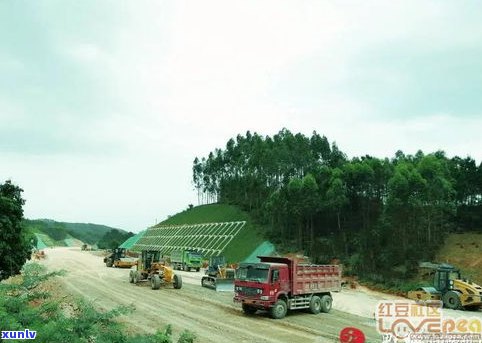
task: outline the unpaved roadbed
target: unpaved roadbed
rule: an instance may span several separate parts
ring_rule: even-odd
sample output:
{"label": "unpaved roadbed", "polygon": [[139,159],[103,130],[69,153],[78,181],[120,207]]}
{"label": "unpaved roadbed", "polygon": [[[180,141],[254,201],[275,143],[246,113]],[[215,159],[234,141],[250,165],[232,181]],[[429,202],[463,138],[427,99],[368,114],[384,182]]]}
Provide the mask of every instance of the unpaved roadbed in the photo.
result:
{"label": "unpaved roadbed", "polygon": [[217,293],[212,290],[201,287],[198,282],[199,274],[184,275],[189,272],[178,272],[183,275],[184,282],[182,289],[162,288],[156,291],[152,290],[147,283],[133,285],[128,282],[129,269],[107,268],[102,262],[102,258],[76,248],[58,248],[46,250],[48,256],[44,263],[51,269],[66,269],[69,275],[59,279],[65,286],[65,291],[83,296],[92,301],[101,308],[110,309],[118,305],[135,305],[136,311],[121,319],[140,332],[153,332],[169,324],[173,324],[174,334],[186,329],[196,333],[199,342],[336,342],[341,329],[350,326],[358,327],[364,332],[369,341],[379,341],[380,337],[375,329],[373,319],[358,316],[337,310],[337,295],[335,295],[334,309],[328,314],[313,315],[305,312],[293,311],[283,320],[273,320],[264,313],[259,313],[253,316],[245,316],[239,306],[232,303],[233,293]]}

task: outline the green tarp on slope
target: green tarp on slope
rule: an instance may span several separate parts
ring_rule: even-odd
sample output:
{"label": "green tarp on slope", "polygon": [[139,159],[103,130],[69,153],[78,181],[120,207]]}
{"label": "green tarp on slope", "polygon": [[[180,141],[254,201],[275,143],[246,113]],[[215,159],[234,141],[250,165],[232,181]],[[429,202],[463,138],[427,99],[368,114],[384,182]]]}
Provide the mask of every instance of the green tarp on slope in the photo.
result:
{"label": "green tarp on slope", "polygon": [[144,230],[133,236],[129,238],[119,246],[120,248],[131,249],[136,242],[145,234],[146,230]]}
{"label": "green tarp on slope", "polygon": [[259,245],[243,262],[248,263],[255,263],[259,262],[259,259],[255,256],[269,256],[273,254],[274,251],[275,253],[275,248],[273,244],[269,241],[265,241]]}
{"label": "green tarp on slope", "polygon": [[37,244],[36,248],[39,250],[41,250],[47,248],[48,246],[44,243],[39,234],[35,234],[35,235],[37,239]]}

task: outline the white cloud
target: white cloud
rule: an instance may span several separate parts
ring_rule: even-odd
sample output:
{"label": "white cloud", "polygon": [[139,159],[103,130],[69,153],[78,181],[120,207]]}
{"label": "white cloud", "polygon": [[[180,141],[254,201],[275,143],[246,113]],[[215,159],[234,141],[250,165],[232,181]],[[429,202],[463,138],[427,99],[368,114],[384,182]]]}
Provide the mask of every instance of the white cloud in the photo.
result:
{"label": "white cloud", "polygon": [[[237,2],[215,1],[181,1],[171,2],[146,1],[141,3],[111,3],[112,8],[101,12],[110,16],[97,35],[79,30],[61,30],[70,19],[55,21],[55,48],[85,75],[92,92],[101,99],[87,114],[73,107],[69,116],[49,116],[36,118],[34,113],[23,113],[23,107],[6,99],[0,106],[8,109],[20,124],[42,122],[62,130],[62,134],[91,147],[91,155],[25,156],[8,156],[0,169],[0,176],[11,176],[25,189],[27,216],[73,221],[91,221],[138,230],[184,208],[196,200],[191,184],[191,163],[195,156],[204,156],[217,147],[224,147],[228,139],[248,130],[271,136],[283,127],[310,135],[313,130],[325,135],[351,156],[368,154],[381,157],[390,156],[400,149],[409,154],[421,149],[427,152],[443,149],[450,155],[471,155],[481,161],[482,143],[477,131],[482,123],[479,118],[427,113],[425,117],[401,118],[392,115],[381,117],[379,98],[355,97],[345,88],[356,87],[362,94],[367,84],[349,84],[361,70],[357,60],[370,61],[370,54],[385,52],[393,46],[407,46],[429,51],[438,51],[479,44],[480,24],[455,2],[377,1],[351,2],[247,1]],[[405,73],[371,65],[371,70],[379,88],[407,83]],[[87,28],[90,17],[86,11],[84,21]],[[76,90],[75,85],[66,84],[66,89]],[[447,22],[457,22],[457,27],[449,26]],[[95,6],[96,2],[78,6]]]}

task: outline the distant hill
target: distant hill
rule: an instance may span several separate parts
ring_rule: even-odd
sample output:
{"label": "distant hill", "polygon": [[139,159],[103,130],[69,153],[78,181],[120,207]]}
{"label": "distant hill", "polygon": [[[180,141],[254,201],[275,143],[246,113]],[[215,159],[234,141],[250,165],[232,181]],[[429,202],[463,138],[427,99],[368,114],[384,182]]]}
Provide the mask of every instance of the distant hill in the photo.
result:
{"label": "distant hill", "polygon": [[88,223],[75,223],[59,222],[48,219],[37,219],[33,220],[29,219],[23,219],[23,225],[32,232],[41,235],[42,239],[46,245],[50,246],[54,245],[59,246],[64,246],[69,245],[69,239],[76,239],[89,244],[95,244],[99,241],[109,232],[114,229],[119,231],[124,234],[128,232],[124,230],[103,225]]}

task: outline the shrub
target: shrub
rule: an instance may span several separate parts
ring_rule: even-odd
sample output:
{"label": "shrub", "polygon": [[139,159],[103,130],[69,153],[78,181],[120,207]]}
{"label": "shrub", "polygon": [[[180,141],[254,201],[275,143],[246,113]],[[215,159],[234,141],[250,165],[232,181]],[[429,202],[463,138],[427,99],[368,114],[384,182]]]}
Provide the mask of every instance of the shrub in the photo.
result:
{"label": "shrub", "polygon": [[[159,331],[153,335],[147,335],[128,336],[125,332],[125,326],[114,318],[135,311],[133,306],[120,306],[106,312],[100,312],[96,310],[92,303],[81,299],[76,300],[72,303],[68,303],[65,299],[59,300],[52,299],[50,293],[41,288],[45,281],[53,277],[64,275],[64,271],[47,272],[44,266],[34,263],[27,263],[22,270],[22,276],[0,284],[0,323],[2,323],[2,330],[22,330],[27,329],[38,332],[36,338],[45,342],[66,342],[73,343],[82,342],[147,343],[172,343],[172,327],[168,324],[163,331]],[[191,333],[185,330],[179,338],[178,343],[193,343],[195,336]]]}

